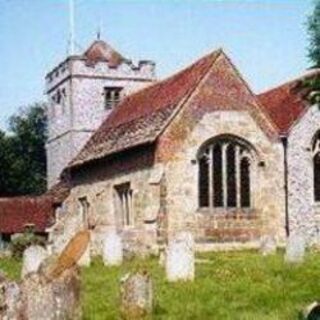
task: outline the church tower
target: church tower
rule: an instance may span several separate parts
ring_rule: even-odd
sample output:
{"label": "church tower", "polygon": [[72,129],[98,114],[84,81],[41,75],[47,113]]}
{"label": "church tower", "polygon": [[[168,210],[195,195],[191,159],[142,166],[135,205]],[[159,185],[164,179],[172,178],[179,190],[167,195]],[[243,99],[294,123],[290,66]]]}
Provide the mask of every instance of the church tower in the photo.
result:
{"label": "church tower", "polygon": [[136,64],[124,57],[104,41],[96,40],[91,45],[83,54],[69,56],[61,63],[46,75],[46,93],[49,101],[48,112],[48,141],[46,146],[47,154],[47,175],[49,188],[57,182],[62,171],[76,155],[112,110],[123,97],[155,81],[155,63],[148,60],[140,61]]}

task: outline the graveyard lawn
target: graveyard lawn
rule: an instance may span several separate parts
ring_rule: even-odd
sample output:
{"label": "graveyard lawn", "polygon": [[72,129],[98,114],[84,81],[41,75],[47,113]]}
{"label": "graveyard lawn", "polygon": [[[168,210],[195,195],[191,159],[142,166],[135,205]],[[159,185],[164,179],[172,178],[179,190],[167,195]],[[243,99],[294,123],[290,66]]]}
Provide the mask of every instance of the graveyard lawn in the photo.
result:
{"label": "graveyard lawn", "polygon": [[[262,319],[300,319],[300,310],[315,300],[320,300],[320,253],[308,253],[303,264],[292,266],[285,263],[281,252],[273,256],[263,257],[255,252],[227,252],[223,253],[210,253],[197,255],[196,278],[193,283],[168,283],[165,279],[165,274],[157,259],[150,259],[146,261],[132,261],[124,263],[121,267],[105,267],[100,259],[94,260],[91,266],[82,270],[83,302],[84,319],[104,320],[109,319],[119,319],[119,281],[126,273],[146,269],[153,276],[155,293],[155,311],[152,319],[202,319],[243,319],[247,320]],[[13,278],[17,278],[21,263],[8,259],[0,261],[0,268]]]}

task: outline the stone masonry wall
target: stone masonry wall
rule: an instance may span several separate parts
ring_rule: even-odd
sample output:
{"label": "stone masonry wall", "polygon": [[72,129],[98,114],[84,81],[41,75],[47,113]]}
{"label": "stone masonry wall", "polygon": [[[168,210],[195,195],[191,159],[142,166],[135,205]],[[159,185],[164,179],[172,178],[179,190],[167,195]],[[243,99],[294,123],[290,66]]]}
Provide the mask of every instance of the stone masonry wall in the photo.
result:
{"label": "stone masonry wall", "polygon": [[[144,243],[154,243],[156,239],[156,229],[161,228],[163,238],[185,228],[192,230],[199,240],[212,240],[216,242],[225,242],[257,240],[261,234],[273,234],[281,242],[285,237],[285,206],[283,153],[282,144],[275,136],[273,127],[255,103],[253,96],[228,61],[222,58],[196,91],[190,98],[188,102],[176,116],[154,146],[142,146],[103,161],[98,161],[71,173],[74,186],[65,204],[68,219],[62,225],[66,232],[61,232],[56,243],[61,243],[71,236],[76,229],[81,227],[78,205],[78,199],[86,196],[90,203],[90,214],[95,225],[93,231],[94,239],[98,239],[101,229],[116,226],[127,239],[143,236]],[[253,206],[249,212],[237,211],[220,212],[216,210],[211,213],[200,211],[198,207],[198,173],[197,154],[200,147],[207,141],[222,134],[227,134],[242,138],[250,144],[255,152],[255,160],[251,178]],[[133,207],[135,218],[135,226],[123,229],[118,221],[119,215],[115,203],[115,186],[129,181],[133,192]],[[94,241],[93,250],[99,252],[99,241]]]}
{"label": "stone masonry wall", "polygon": [[[73,174],[75,186],[73,187],[70,195],[64,203],[65,216],[68,217],[61,224],[57,223],[55,228],[54,245],[57,251],[61,248],[73,234],[84,226],[79,213],[79,198],[86,197],[90,205],[89,212],[89,217],[90,223],[94,225],[92,232],[93,241],[91,249],[94,255],[101,253],[101,235],[106,229],[114,227],[122,234],[125,241],[138,241],[141,236],[149,245],[153,245],[156,241],[156,221],[160,206],[159,189],[159,178],[157,178],[158,167],[153,167],[153,150],[149,146],[115,158],[107,161],[102,161]],[[120,214],[116,204],[117,203],[115,186],[129,181],[133,194],[133,204],[134,226],[130,226],[123,228],[120,218]]]}
{"label": "stone masonry wall", "polygon": [[[272,233],[282,242],[285,238],[285,204],[284,181],[283,149],[274,127],[263,112],[239,73],[225,56],[221,55],[215,63],[208,74],[190,98],[188,102],[170,124],[169,128],[165,132],[159,139],[156,155],[156,162],[164,163],[167,183],[167,210],[169,234],[186,227],[192,228],[199,239],[211,239],[220,242],[257,240],[262,233]],[[256,161],[253,167],[251,180],[253,204],[252,209],[249,213],[242,210],[215,210],[211,213],[198,210],[198,171],[197,154],[203,143],[215,137],[228,134],[241,138],[249,143],[256,152]]]}
{"label": "stone masonry wall", "polygon": [[320,112],[318,106],[311,106],[306,112],[300,120],[295,125],[291,130],[288,140],[288,175],[289,205],[289,222],[290,232],[294,232],[299,231],[307,237],[307,241],[311,244],[319,242],[320,212],[320,208],[319,204],[314,202],[313,189],[313,173],[312,150],[312,141],[316,133],[320,128]]}
{"label": "stone masonry wall", "polygon": [[[273,233],[280,242],[284,240],[285,234],[285,222],[283,156],[282,145],[278,143],[271,143],[270,141],[247,112],[227,111],[217,111],[205,115],[193,130],[187,140],[180,146],[175,155],[165,166],[167,185],[167,208],[169,223],[169,234],[187,227],[194,231],[199,240],[211,240],[215,242],[245,241],[256,240],[264,233]],[[243,139],[250,143],[256,151],[256,162],[252,168],[251,184],[252,192],[252,210],[227,210],[215,209],[211,212],[200,210],[198,206],[198,164],[196,160],[197,153],[201,145],[208,140],[222,134],[229,134]],[[262,168],[259,163],[265,163]]]}

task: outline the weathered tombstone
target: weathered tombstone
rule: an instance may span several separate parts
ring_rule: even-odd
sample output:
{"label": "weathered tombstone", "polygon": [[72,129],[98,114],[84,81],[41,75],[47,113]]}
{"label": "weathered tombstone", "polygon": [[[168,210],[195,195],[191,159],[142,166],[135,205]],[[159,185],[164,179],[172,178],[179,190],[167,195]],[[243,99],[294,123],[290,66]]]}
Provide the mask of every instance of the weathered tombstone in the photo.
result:
{"label": "weathered tombstone", "polygon": [[0,272],[0,319],[5,320],[17,320],[21,318],[21,291],[19,286],[16,282],[10,281]]}
{"label": "weathered tombstone", "polygon": [[64,271],[56,278],[51,281],[47,281],[47,278],[42,273],[31,273],[24,278],[21,286],[22,294],[22,304],[24,317],[29,320],[50,320],[81,319],[80,292],[80,278],[79,269],[75,266],[74,266]]}
{"label": "weathered tombstone", "polygon": [[181,280],[183,281],[194,280],[195,267],[194,246],[194,242],[193,235],[189,232],[180,232],[174,239],[170,240],[167,250],[166,257],[166,273],[168,281],[172,281],[172,282]]}
{"label": "weathered tombstone", "polygon": [[271,235],[265,235],[261,237],[260,242],[260,251],[263,256],[271,255],[276,253],[277,245],[275,238]]}
{"label": "weathered tombstone", "polygon": [[59,320],[72,319],[76,320],[81,319],[80,290],[80,272],[77,264],[82,255],[87,249],[90,239],[90,233],[87,231],[81,231],[73,237],[59,256],[49,256],[41,265],[38,272],[29,273],[24,278],[21,285],[21,289],[22,319],[35,320]]}
{"label": "weathered tombstone", "polygon": [[120,310],[122,318],[128,320],[141,319],[148,315],[152,314],[153,306],[153,290],[152,281],[147,271],[142,273],[137,273],[132,275],[128,274],[123,278],[121,280],[120,295],[121,293],[121,303]]}
{"label": "weathered tombstone", "polygon": [[25,250],[23,254],[23,261],[22,272],[22,277],[25,277],[28,273],[33,272],[37,272],[40,265],[48,255],[46,250],[42,247],[38,245],[32,245]]}
{"label": "weathered tombstone", "polygon": [[306,320],[319,320],[320,318],[320,304],[317,302],[313,302],[313,303],[306,307],[304,311],[303,312],[303,319]]}
{"label": "weathered tombstone", "polygon": [[287,240],[286,251],[285,257],[285,261],[289,263],[299,263],[303,262],[305,251],[305,240],[303,236],[299,233],[292,233]]}
{"label": "weathered tombstone", "polygon": [[103,249],[102,251],[103,261],[106,266],[114,266],[121,265],[121,264],[123,260],[123,245],[121,237],[117,234],[116,230],[109,230],[111,231],[107,232],[105,237],[103,241]]}

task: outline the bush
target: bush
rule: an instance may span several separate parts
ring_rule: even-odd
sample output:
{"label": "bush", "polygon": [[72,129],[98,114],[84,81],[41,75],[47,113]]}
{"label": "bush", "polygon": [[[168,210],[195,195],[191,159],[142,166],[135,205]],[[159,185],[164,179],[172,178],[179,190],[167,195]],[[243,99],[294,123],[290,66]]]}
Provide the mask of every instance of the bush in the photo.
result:
{"label": "bush", "polygon": [[21,258],[25,249],[30,246],[33,245],[37,245],[44,246],[46,241],[44,237],[42,236],[35,235],[35,234],[31,232],[27,232],[25,233],[20,235],[13,239],[11,243],[12,256],[15,258]]}

